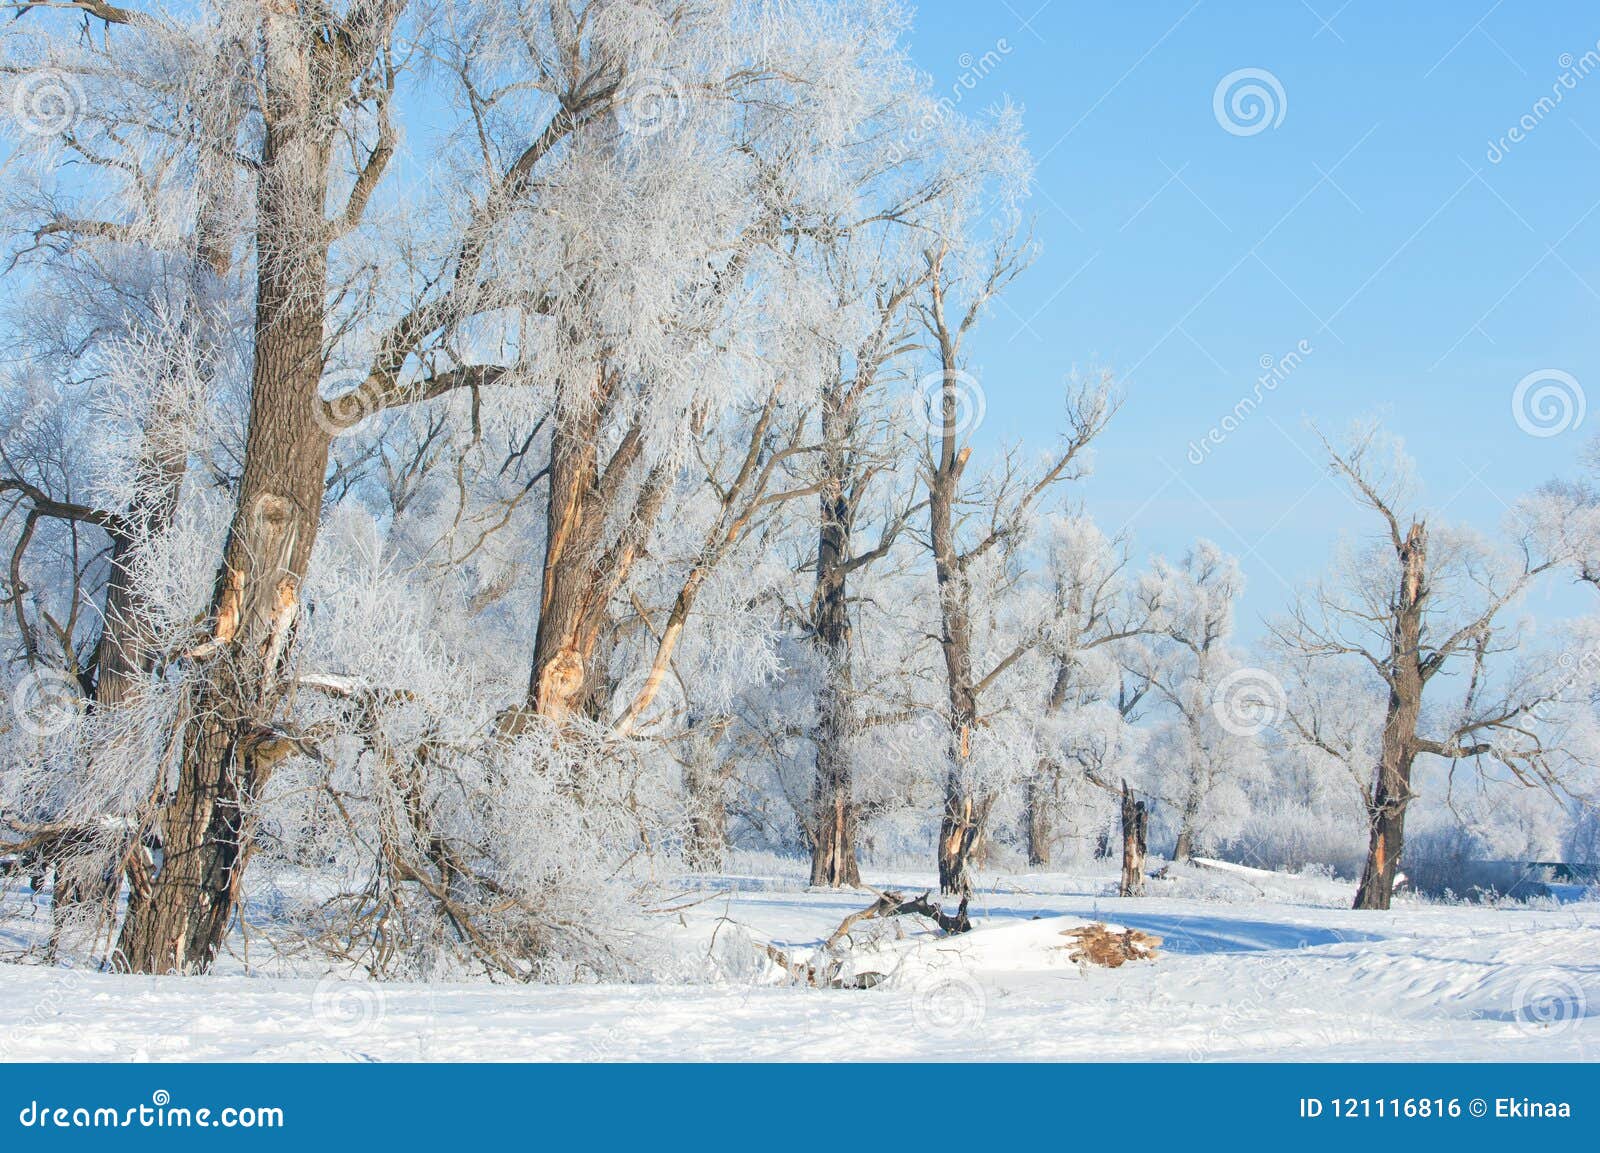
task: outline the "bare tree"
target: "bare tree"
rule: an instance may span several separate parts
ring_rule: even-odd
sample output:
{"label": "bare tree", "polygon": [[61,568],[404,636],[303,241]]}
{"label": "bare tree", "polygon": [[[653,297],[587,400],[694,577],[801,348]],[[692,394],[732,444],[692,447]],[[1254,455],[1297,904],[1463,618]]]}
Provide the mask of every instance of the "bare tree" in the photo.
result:
{"label": "bare tree", "polygon": [[[154,874],[134,859],[132,894],[118,949],[122,963],[143,971],[185,970],[210,964],[231,918],[252,845],[241,819],[244,805],[264,789],[276,760],[270,755],[302,585],[317,534],[332,438],[358,416],[493,380],[497,370],[419,362],[431,338],[481,309],[499,305],[481,286],[488,233],[526,195],[536,169],[563,138],[610,103],[615,83],[571,60],[559,109],[540,132],[491,177],[492,193],[463,229],[447,285],[404,313],[379,340],[362,384],[331,402],[320,397],[330,317],[330,266],[336,245],[359,229],[396,149],[390,104],[408,55],[398,35],[406,5],[398,0],[351,3],[346,11],[285,5],[239,13],[242,42],[256,42],[242,83],[200,93],[223,108],[190,137],[200,155],[229,157],[253,183],[254,326],[248,423],[232,521],[205,632],[187,651],[198,672],[184,720],[176,790],[159,807],[162,865]],[[76,6],[107,31],[100,51],[107,75],[118,75],[120,58],[152,41],[207,41],[210,29],[168,14],[95,4]]]}
{"label": "bare tree", "polygon": [[[1310,658],[1365,661],[1386,686],[1387,700],[1378,758],[1366,803],[1371,842],[1354,906],[1360,909],[1389,909],[1403,852],[1406,812],[1414,798],[1413,771],[1419,757],[1498,763],[1525,784],[1555,785],[1554,752],[1539,733],[1538,713],[1560,694],[1547,678],[1526,674],[1496,679],[1490,661],[1516,648],[1515,630],[1500,619],[1537,577],[1564,563],[1562,555],[1541,551],[1536,533],[1525,531],[1505,558],[1470,540],[1431,532],[1426,515],[1406,509],[1412,499],[1408,463],[1375,426],[1358,430],[1346,448],[1322,440],[1333,471],[1382,526],[1382,542],[1356,560],[1339,586],[1323,586],[1272,631],[1288,652]],[[1428,714],[1429,690],[1448,669],[1467,674],[1465,697],[1454,710]],[[1321,745],[1327,741],[1316,722],[1290,702],[1289,721],[1300,738]],[[1336,758],[1347,751],[1330,744],[1323,751]]]}
{"label": "bare tree", "polygon": [[885,416],[880,396],[891,368],[910,348],[906,309],[920,281],[912,279],[872,287],[875,321],[858,346],[836,353],[837,369],[826,382],[820,404],[819,510],[814,583],[804,621],[822,662],[815,735],[816,769],[810,802],[811,884],[832,887],[860,885],[855,841],[858,816],[853,780],[853,741],[860,723],[852,668],[851,579],[887,556],[920,503],[906,498],[886,513],[870,547],[857,547],[857,526],[865,517],[876,482],[897,465],[898,440]]}
{"label": "bare tree", "polygon": [[937,853],[941,890],[948,895],[970,893],[969,859],[983,832],[994,797],[970,772],[971,748],[982,720],[980,705],[983,692],[1038,643],[1039,637],[1026,638],[985,668],[977,667],[971,625],[974,565],[993,550],[1018,548],[1031,512],[1057,486],[1083,475],[1085,453],[1116,410],[1104,381],[1074,390],[1067,403],[1067,430],[1059,450],[1037,471],[1025,471],[1010,457],[985,485],[967,485],[966,472],[972,454],[970,408],[978,399],[966,370],[964,343],[990,302],[1026,267],[1030,245],[1013,232],[996,244],[985,267],[970,273],[949,242],[942,242],[927,250],[928,285],[916,308],[932,345],[938,368],[935,379],[937,408],[922,465],[930,513],[928,543],[935,567],[949,732],[943,809]]}

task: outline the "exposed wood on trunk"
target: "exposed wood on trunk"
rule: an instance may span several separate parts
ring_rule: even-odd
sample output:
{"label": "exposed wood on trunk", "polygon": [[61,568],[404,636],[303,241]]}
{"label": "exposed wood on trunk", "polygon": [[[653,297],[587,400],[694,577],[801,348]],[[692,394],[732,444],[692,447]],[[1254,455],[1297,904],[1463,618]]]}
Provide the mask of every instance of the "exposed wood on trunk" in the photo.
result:
{"label": "exposed wood on trunk", "polygon": [[269,730],[280,698],[278,683],[298,610],[298,593],[316,539],[331,437],[319,410],[329,243],[324,216],[336,109],[368,61],[354,56],[347,41],[323,40],[292,10],[269,8],[264,14],[264,134],[257,193],[256,311],[249,419],[237,502],[212,603],[212,631],[190,709],[195,719],[187,734],[175,791],[160,815],[162,868],[132,892],[117,949],[119,964],[139,972],[203,971],[214,961],[231,922],[254,843],[245,824],[245,805],[266,787],[274,761],[260,749],[257,734]]}
{"label": "exposed wood on trunk", "polygon": [[[637,425],[627,432],[607,459],[602,462],[597,448],[607,401],[618,383],[614,375],[601,369],[595,373],[591,410],[556,425],[552,437],[541,599],[526,709],[556,724],[587,711],[588,698],[604,674],[593,659],[609,618],[611,599],[628,578],[668,494],[668,478],[642,462],[643,432]],[[525,716],[519,711],[508,716],[509,729],[515,732]],[[612,539],[605,538],[608,525],[618,534]]]}
{"label": "exposed wood on trunk", "polygon": [[1369,851],[1354,905],[1358,909],[1389,909],[1404,841],[1404,817],[1412,797],[1411,776],[1419,750],[1418,733],[1425,682],[1421,637],[1428,594],[1427,577],[1428,536],[1425,524],[1414,523],[1399,550],[1401,580],[1394,604],[1394,634],[1391,651],[1390,695],[1375,788],[1368,807],[1370,830]]}
{"label": "exposed wood on trunk", "polygon": [[[1380,430],[1375,426],[1360,432],[1348,448],[1337,448],[1322,438],[1333,471],[1345,480],[1356,500],[1380,518],[1393,556],[1392,589],[1357,584],[1355,604],[1325,590],[1317,593],[1315,619],[1302,602],[1290,621],[1273,631],[1290,650],[1315,660],[1360,658],[1382,680],[1387,696],[1376,766],[1353,763],[1362,754],[1326,729],[1314,700],[1289,709],[1288,722],[1295,737],[1365,777],[1362,793],[1369,824],[1369,848],[1355,902],[1357,909],[1389,909],[1405,852],[1405,817],[1413,798],[1413,769],[1422,754],[1452,760],[1493,759],[1524,784],[1552,786],[1556,780],[1538,722],[1540,709],[1551,700],[1548,688],[1520,683],[1491,700],[1485,661],[1500,643],[1498,617],[1540,576],[1563,562],[1563,546],[1545,547],[1532,532],[1520,538],[1515,567],[1503,576],[1486,575],[1473,561],[1430,556],[1428,522],[1420,515],[1404,518],[1398,506],[1408,487],[1371,458]],[[1469,664],[1465,701],[1453,708],[1444,734],[1435,738],[1421,733],[1426,693],[1433,680],[1456,661]],[[1434,604],[1436,565],[1479,594],[1478,602],[1462,612],[1462,597],[1451,595],[1449,604]],[[1361,635],[1381,637],[1380,647],[1364,646]]]}

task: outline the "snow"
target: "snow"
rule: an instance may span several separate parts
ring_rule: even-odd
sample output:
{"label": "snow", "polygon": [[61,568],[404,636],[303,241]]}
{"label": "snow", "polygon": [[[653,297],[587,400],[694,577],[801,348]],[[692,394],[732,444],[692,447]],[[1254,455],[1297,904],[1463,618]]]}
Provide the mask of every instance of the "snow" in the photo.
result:
{"label": "snow", "polygon": [[[865,924],[854,933],[853,968],[887,976],[876,988],[819,990],[785,984],[754,944],[770,942],[798,961],[873,894],[811,891],[791,868],[698,878],[696,902],[668,920],[679,956],[709,958],[696,984],[529,986],[480,984],[384,985],[331,978],[266,978],[237,971],[200,979],[136,977],[14,963],[0,964],[0,1057],[9,1060],[531,1061],[728,1060],[1574,1061],[1600,1052],[1600,902],[1501,907],[1400,902],[1391,913],[1351,912],[1349,884],[1204,862],[1151,881],[1151,897],[1128,901],[1109,896],[1110,871],[989,877],[969,936],[944,939],[914,920]],[[1067,960],[1062,932],[1090,921],[1130,927],[1165,938],[1158,961],[1086,969]],[[11,948],[37,935],[49,916],[42,902],[12,909],[0,939]],[[914,895],[927,883],[915,873],[870,874],[869,883]]]}

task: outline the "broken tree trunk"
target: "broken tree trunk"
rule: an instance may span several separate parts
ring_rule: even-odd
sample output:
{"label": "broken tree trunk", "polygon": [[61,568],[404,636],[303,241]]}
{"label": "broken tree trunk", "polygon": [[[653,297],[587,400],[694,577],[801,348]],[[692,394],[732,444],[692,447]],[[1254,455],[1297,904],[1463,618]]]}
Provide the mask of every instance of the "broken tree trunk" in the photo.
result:
{"label": "broken tree trunk", "polygon": [[1394,634],[1389,665],[1390,694],[1376,783],[1368,809],[1370,832],[1369,851],[1353,908],[1386,911],[1391,905],[1404,839],[1404,819],[1411,798],[1411,774],[1419,750],[1418,735],[1426,677],[1422,653],[1422,633],[1429,591],[1426,580],[1428,547],[1427,526],[1415,522],[1398,550],[1402,574],[1394,609]]}
{"label": "broken tree trunk", "polygon": [[970,863],[982,835],[990,804],[987,798],[976,797],[961,784],[961,772],[953,767],[946,785],[945,803],[940,832],[938,863],[941,893],[966,899],[973,890]]}
{"label": "broken tree trunk", "polygon": [[923,916],[933,921],[944,932],[951,935],[964,934],[972,929],[968,914],[969,900],[962,899],[956,914],[951,915],[930,901],[931,893],[926,892],[918,898],[907,900],[901,893],[889,891],[880,894],[874,904],[845,918],[825,943],[825,948],[831,948],[846,937],[854,926],[864,921],[912,915]]}

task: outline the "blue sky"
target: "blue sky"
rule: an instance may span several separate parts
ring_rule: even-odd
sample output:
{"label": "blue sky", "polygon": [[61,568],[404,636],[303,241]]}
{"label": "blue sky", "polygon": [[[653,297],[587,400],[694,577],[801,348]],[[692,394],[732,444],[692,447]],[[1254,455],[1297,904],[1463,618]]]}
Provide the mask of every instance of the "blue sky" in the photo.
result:
{"label": "blue sky", "polygon": [[[1132,533],[1137,552],[1177,552],[1203,535],[1241,555],[1251,582],[1241,626],[1248,637],[1324,564],[1339,536],[1371,528],[1317,464],[1308,419],[1335,433],[1360,416],[1381,415],[1415,455],[1434,516],[1494,529],[1509,502],[1553,476],[1574,474],[1582,446],[1600,430],[1600,9],[1566,0],[1523,6],[1489,0],[1394,4],[1386,0],[1089,4],[1058,0],[926,0],[911,38],[917,62],[947,88],[990,52],[992,65],[962,101],[967,108],[1008,97],[1021,105],[1038,168],[1034,199],[1042,256],[993,312],[973,351],[988,400],[981,440],[1043,442],[1039,430],[1057,422],[1064,369],[1108,367],[1124,382],[1128,404],[1104,439],[1084,497],[1103,526]],[[1557,435],[1531,436],[1518,421],[1512,399],[1529,374],[1596,409],[1580,424],[1556,414]],[[1267,73],[1268,123],[1217,115],[1214,99],[1222,79],[1245,68]],[[1220,444],[1194,451],[1256,389],[1264,358],[1279,359],[1305,341],[1311,351]],[[1556,581],[1533,597],[1532,611],[1550,617],[1591,607],[1579,592]]]}

